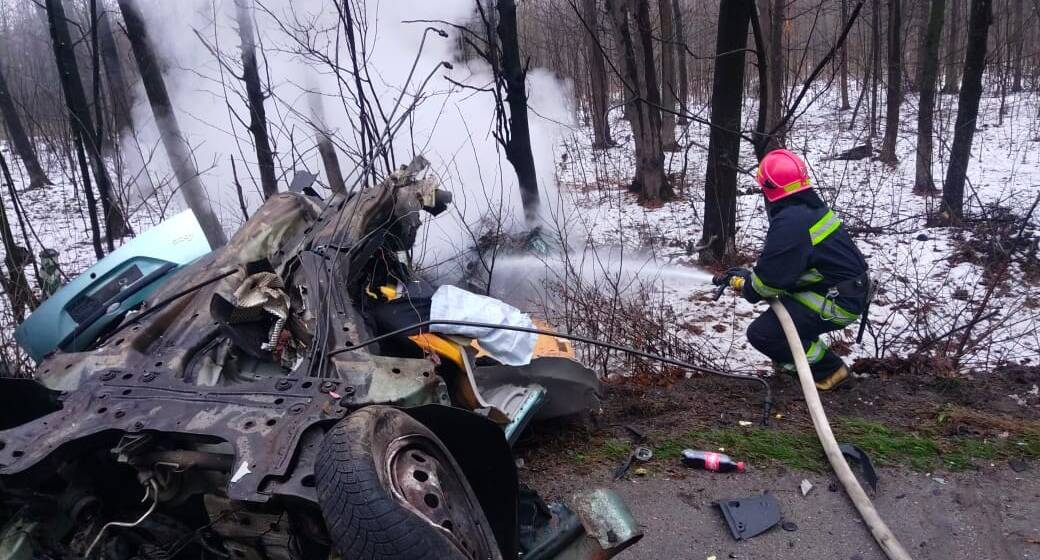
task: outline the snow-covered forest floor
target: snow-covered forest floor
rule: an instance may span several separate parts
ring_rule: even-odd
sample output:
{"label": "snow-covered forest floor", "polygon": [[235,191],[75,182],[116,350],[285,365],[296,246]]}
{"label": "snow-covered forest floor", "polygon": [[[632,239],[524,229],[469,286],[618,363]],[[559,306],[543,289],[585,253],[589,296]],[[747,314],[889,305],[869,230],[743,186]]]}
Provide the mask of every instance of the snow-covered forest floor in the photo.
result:
{"label": "snow-covered forest floor", "polygon": [[[1010,365],[1035,366],[1040,360],[1040,288],[1037,269],[1024,270],[1017,262],[1002,276],[994,251],[1005,250],[1018,232],[1014,216],[1025,216],[1040,189],[1040,110],[1036,96],[1007,97],[1004,119],[999,118],[1000,98],[984,97],[970,165],[966,207],[971,219],[963,229],[927,227],[928,218],[935,213],[939,199],[912,194],[916,119],[913,100],[906,103],[898,147],[899,164],[893,167],[871,159],[855,161],[828,160],[832,155],[865,142],[863,110],[852,132],[847,129],[852,111],[839,111],[833,94],[825,91],[795,123],[788,137],[788,147],[806,156],[814,184],[854,234],[882,288],[871,310],[872,327],[861,344],[855,344],[856,324],[830,338],[846,359],[880,358],[858,371],[885,372],[885,368],[918,367],[939,375],[949,374],[955,357],[965,372],[987,372]],[[707,127],[695,124],[680,128],[680,142],[689,149],[669,154],[668,164],[678,197],[658,207],[643,206],[625,189],[633,170],[632,145],[622,118],[613,122],[617,147],[602,152],[591,149],[591,130],[582,127],[572,130],[557,146],[555,163],[559,188],[546,206],[546,219],[562,226],[569,247],[581,247],[581,275],[566,274],[574,262],[524,260],[521,268],[548,266],[526,278],[552,278],[554,299],[540,308],[557,326],[745,372],[768,372],[768,362],[745,342],[745,327],[762,309],[730,295],[712,303],[709,274],[696,268],[694,246],[701,238]],[[63,272],[71,278],[95,262],[83,200],[68,173],[69,165],[46,157],[54,185],[17,194],[34,253],[42,247],[58,250]],[[740,183],[747,194],[737,197],[737,250],[751,264],[768,225],[761,198],[754,190],[754,156],[744,142]],[[934,166],[935,181],[942,186],[957,97],[942,95],[936,120],[938,160]],[[131,205],[131,223],[139,233],[175,211],[174,205]],[[600,365],[607,376],[630,373],[632,364],[588,348],[586,357]],[[2,340],[8,360],[13,360],[13,318],[4,299]],[[1040,216],[1035,213],[1023,237],[1034,236]],[[13,222],[18,214],[11,196],[3,197]],[[1024,403],[1040,401],[1035,393],[1020,396]],[[748,103],[746,129],[756,110]],[[30,281],[36,286],[34,268],[29,266]],[[1036,237],[1022,240],[1035,248]]]}
{"label": "snow-covered forest floor", "polygon": [[[798,119],[788,137],[787,146],[807,158],[815,188],[838,213],[868,259],[880,289],[870,313],[872,327],[861,344],[855,344],[856,324],[830,336],[836,350],[851,362],[859,358],[882,358],[856,370],[884,373],[887,369],[916,367],[938,375],[948,375],[957,357],[963,373],[984,372],[1011,365],[1036,366],[1040,357],[1040,287],[1035,269],[1023,270],[1017,261],[1004,276],[993,251],[1007,250],[1021,223],[1009,218],[1025,216],[1040,190],[1040,121],[1036,96],[1007,97],[1004,118],[999,118],[1000,98],[984,97],[972,152],[965,205],[970,218],[964,228],[926,227],[939,204],[939,198],[913,195],[916,135],[916,102],[907,102],[897,148],[899,163],[894,167],[869,158],[857,161],[829,160],[835,154],[865,143],[863,110],[852,132],[847,129],[852,110],[838,111],[834,93],[825,93]],[[562,146],[557,170],[563,196],[573,203],[572,215],[565,218],[572,239],[583,236],[598,247],[623,247],[633,255],[652,254],[675,267],[649,269],[625,297],[639,299],[647,314],[665,322],[674,337],[665,345],[674,352],[734,370],[766,372],[769,362],[746,343],[745,326],[765,308],[727,294],[719,302],[711,302],[711,287],[701,275],[679,273],[697,259],[693,247],[701,239],[707,127],[695,124],[689,128],[688,151],[672,153],[668,161],[678,198],[659,207],[644,207],[626,189],[635,164],[624,120],[614,122],[618,148],[594,152],[589,130],[577,130]],[[753,155],[747,142],[742,148],[740,185],[748,194],[737,198],[737,250],[751,265],[768,226],[762,198],[755,192]],[[936,127],[939,138],[933,173],[940,190],[945,173],[957,96],[940,96]],[[575,309],[567,316],[572,327],[591,332],[608,330],[602,325],[588,325],[587,314]],[[1034,213],[1018,250],[1035,245],[1040,213]],[[753,128],[754,107],[745,111],[745,128]],[[1021,399],[1040,403],[1036,387]],[[619,278],[616,267],[603,276]]]}

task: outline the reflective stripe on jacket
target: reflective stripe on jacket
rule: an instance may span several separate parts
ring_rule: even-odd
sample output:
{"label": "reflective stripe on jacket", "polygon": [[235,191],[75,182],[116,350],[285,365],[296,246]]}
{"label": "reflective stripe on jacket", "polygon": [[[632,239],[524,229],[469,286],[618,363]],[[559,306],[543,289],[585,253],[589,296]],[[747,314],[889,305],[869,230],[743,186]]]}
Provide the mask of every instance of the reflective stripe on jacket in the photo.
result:
{"label": "reflective stripe on jacket", "polygon": [[771,220],[762,252],[752,272],[751,281],[744,284],[744,297],[753,302],[764,298],[786,295],[820,314],[823,318],[844,326],[855,321],[862,310],[864,294],[828,295],[828,291],[843,281],[857,278],[867,271],[867,264],[842,225],[841,219],[810,190],[777,202],[770,210]]}

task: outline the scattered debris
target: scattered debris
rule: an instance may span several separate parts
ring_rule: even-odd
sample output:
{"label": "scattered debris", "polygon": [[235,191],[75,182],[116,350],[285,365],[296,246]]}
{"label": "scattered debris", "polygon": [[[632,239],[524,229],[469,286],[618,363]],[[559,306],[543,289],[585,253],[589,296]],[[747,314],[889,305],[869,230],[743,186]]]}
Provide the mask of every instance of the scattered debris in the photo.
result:
{"label": "scattered debris", "polygon": [[648,470],[644,467],[638,467],[633,471],[636,476],[645,476],[648,474]]}
{"label": "scattered debris", "polygon": [[626,423],[623,427],[628,433],[634,444],[639,444],[643,443],[648,439],[645,433],[633,426]]}
{"label": "scattered debris", "polygon": [[1029,465],[1024,460],[1018,459],[1012,459],[1007,462],[1014,473],[1020,473],[1029,470]]}
{"label": "scattered debris", "polygon": [[748,421],[740,420],[742,421],[738,421],[738,424],[743,427],[751,426],[753,423],[749,421]]}
{"label": "scattered debris", "polygon": [[697,468],[717,472],[744,472],[746,467],[744,462],[737,462],[725,454],[706,451],[702,451],[689,449],[684,449],[682,453],[682,465],[692,468]]}
{"label": "scattered debris", "polygon": [[873,492],[877,492],[878,477],[870,456],[859,447],[852,444],[845,443],[838,446],[844,456],[860,467],[863,476],[866,481],[871,487]]}
{"label": "scattered debris", "polygon": [[738,541],[748,539],[763,533],[780,522],[780,509],[776,498],[770,494],[765,493],[759,496],[719,501],[714,504],[720,509],[728,525],[732,535]]}
{"label": "scattered debris", "polygon": [[803,479],[800,484],[800,489],[803,496],[805,496],[815,487],[812,483],[806,479]]}
{"label": "scattered debris", "polygon": [[941,477],[932,477],[932,480],[940,484],[945,485],[946,483],[945,479]]}
{"label": "scattered debris", "polygon": [[[641,446],[636,446],[629,455],[615,470],[614,479],[619,480],[625,476],[634,462],[644,463],[650,461],[653,456],[653,452],[649,447]],[[637,470],[636,474],[641,475],[645,475],[647,471],[641,468]],[[641,469],[642,473],[639,472]]]}
{"label": "scattered debris", "polygon": [[825,159],[828,160],[839,160],[848,161],[861,160],[870,157],[872,153],[871,146],[867,144],[857,146]]}
{"label": "scattered debris", "polygon": [[796,523],[791,521],[784,521],[781,525],[782,529],[789,532],[794,532],[798,530],[798,527]]}

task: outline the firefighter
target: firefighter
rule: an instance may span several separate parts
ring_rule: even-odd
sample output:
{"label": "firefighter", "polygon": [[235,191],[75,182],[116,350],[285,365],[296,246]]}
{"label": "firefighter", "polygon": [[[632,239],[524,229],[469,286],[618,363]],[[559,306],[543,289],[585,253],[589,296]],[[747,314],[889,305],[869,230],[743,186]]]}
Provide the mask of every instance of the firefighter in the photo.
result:
{"label": "firefighter", "polygon": [[[869,302],[870,282],[866,260],[843,227],[840,219],[811,188],[805,163],[791,151],[780,149],[768,153],[760,162],[757,179],[766,200],[769,223],[763,250],[752,270],[737,268],[727,272],[728,283],[751,303],[777,296],[789,312],[797,328],[818,390],[832,390],[849,377],[845,362],[821,340],[820,335],[846,327],[859,319]],[[747,335],[752,346],[772,359],[779,370],[795,372],[792,354],[776,315],[769,309],[749,325]]]}

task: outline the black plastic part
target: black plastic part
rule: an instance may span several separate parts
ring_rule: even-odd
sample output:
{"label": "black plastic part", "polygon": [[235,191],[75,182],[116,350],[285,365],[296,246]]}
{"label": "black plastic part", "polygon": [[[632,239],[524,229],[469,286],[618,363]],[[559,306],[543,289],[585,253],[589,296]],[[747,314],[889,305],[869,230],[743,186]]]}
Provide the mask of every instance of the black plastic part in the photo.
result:
{"label": "black plastic part", "polygon": [[865,479],[875,493],[877,492],[878,477],[869,455],[863,450],[852,444],[844,443],[839,445],[839,449],[842,451],[843,455],[850,459],[858,465]]}
{"label": "black plastic part", "polygon": [[577,515],[564,505],[556,503],[546,504],[538,494],[521,484],[519,507],[519,519],[520,553],[525,560],[547,560],[555,557],[571,543],[582,535],[584,529]]}
{"label": "black plastic part", "polygon": [[516,558],[518,554],[518,504],[520,491],[517,471],[511,448],[507,443],[501,428],[486,418],[462,409],[435,404],[402,409],[432,431],[451,453],[468,480],[483,510],[504,558]]}
{"label": "black plastic part", "polygon": [[719,507],[725,519],[734,538],[739,541],[751,538],[766,531],[779,523],[781,518],[779,505],[775,497],[767,493],[758,496],[718,501],[715,505]]}
{"label": "black plastic part", "polygon": [[306,171],[297,171],[294,176],[289,186],[289,190],[292,192],[305,192],[306,189],[310,189],[317,179],[317,175]]}

